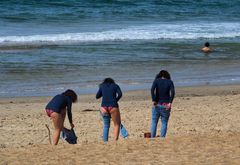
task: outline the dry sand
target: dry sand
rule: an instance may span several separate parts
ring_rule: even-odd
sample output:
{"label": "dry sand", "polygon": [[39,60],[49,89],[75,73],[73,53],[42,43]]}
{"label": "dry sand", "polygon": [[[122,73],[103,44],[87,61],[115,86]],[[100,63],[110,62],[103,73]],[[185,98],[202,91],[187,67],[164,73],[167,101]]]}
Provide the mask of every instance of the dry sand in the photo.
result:
{"label": "dry sand", "polygon": [[[52,133],[52,124],[48,117],[44,114],[44,108],[50,98],[49,97],[13,98],[0,98],[0,165],[4,164],[113,164],[240,164],[240,85],[228,85],[223,86],[209,86],[176,88],[177,95],[174,101],[170,118],[168,132],[166,138],[144,139],[142,134],[149,131],[151,124],[151,108],[152,106],[149,91],[137,91],[125,92],[120,102],[121,118],[130,135],[127,139],[121,139],[117,142],[113,142],[113,128],[111,126],[109,142],[105,144],[101,141],[102,123],[98,109],[101,100],[96,101],[94,95],[83,95],[79,97],[79,102],[73,105],[73,119],[75,126],[75,130],[78,137],[78,144],[74,145],[70,145],[60,140],[59,146],[55,147],[49,145],[47,131],[45,124],[49,125]],[[158,133],[159,135],[160,123],[159,121]],[[69,126],[67,120],[65,126]]]}

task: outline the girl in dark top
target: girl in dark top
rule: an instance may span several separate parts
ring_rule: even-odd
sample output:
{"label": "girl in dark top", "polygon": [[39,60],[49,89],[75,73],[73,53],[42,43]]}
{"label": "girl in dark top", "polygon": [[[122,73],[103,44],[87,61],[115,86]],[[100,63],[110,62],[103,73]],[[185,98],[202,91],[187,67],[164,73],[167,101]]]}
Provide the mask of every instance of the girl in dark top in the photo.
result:
{"label": "girl in dark top", "polygon": [[47,105],[46,108],[46,112],[48,116],[52,119],[54,127],[53,142],[54,145],[57,145],[59,140],[61,130],[64,128],[64,122],[66,114],[66,110],[67,112],[69,122],[72,129],[74,126],[72,119],[72,113],[71,111],[72,103],[74,103],[77,101],[77,97],[76,93],[72,90],[69,89],[64,92],[64,93],[57,95],[54,97],[52,99]]}
{"label": "girl in dark top", "polygon": [[153,101],[152,118],[151,137],[155,137],[156,135],[156,131],[159,118],[161,117],[162,126],[161,128],[160,137],[165,137],[167,132],[167,128],[168,120],[170,115],[171,107],[175,95],[175,91],[173,82],[172,82],[170,74],[167,71],[163,70],[162,69],[156,77],[152,85],[151,91],[152,101]]}
{"label": "girl in dark top", "polygon": [[122,96],[122,93],[120,87],[116,84],[112,78],[107,78],[100,84],[99,89],[96,95],[96,99],[102,98],[101,108],[100,109],[104,124],[103,131],[103,141],[108,141],[108,137],[110,125],[110,119],[112,118],[114,125],[114,139],[117,140],[118,140],[121,122],[120,113],[119,109],[118,102]]}

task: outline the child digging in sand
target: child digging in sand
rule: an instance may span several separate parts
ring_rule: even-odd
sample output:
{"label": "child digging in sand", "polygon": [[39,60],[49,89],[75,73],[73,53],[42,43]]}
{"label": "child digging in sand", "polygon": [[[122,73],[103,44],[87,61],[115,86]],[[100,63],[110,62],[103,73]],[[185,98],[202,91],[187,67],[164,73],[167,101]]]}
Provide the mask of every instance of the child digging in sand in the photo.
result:
{"label": "child digging in sand", "polygon": [[103,120],[104,124],[103,131],[103,140],[104,142],[108,141],[108,137],[110,125],[110,119],[112,118],[114,126],[114,139],[117,140],[118,140],[120,129],[121,122],[120,113],[119,109],[118,102],[122,96],[122,93],[120,87],[116,84],[112,78],[107,78],[100,84],[99,89],[96,95],[97,100],[98,99],[102,97],[102,101],[100,110]]}
{"label": "child digging in sand", "polygon": [[72,129],[74,126],[72,119],[72,114],[71,110],[72,106],[72,103],[75,103],[77,100],[77,94],[72,90],[69,89],[64,92],[64,93],[57,95],[54,97],[52,99],[47,105],[46,108],[46,112],[47,114],[52,120],[54,128],[53,141],[53,145],[57,145],[59,140],[60,134],[60,133],[64,127],[64,122],[66,114],[66,110],[67,112],[69,122]]}

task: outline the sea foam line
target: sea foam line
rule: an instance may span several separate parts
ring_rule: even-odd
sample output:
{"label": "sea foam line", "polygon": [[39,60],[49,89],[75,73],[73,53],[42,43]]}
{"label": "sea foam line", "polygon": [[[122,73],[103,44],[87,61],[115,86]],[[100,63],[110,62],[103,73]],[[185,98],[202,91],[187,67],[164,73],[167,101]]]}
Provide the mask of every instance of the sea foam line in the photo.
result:
{"label": "sea foam line", "polygon": [[188,23],[182,24],[160,24],[140,26],[136,26],[130,27],[123,29],[118,29],[106,31],[98,32],[89,32],[75,33],[53,34],[34,35],[26,36],[6,36],[0,37],[0,45],[4,45],[33,44],[55,44],[60,43],[83,42],[95,42],[120,40],[146,40],[169,39],[184,39],[213,38],[234,38],[240,36],[240,23],[198,23],[192,24]]}

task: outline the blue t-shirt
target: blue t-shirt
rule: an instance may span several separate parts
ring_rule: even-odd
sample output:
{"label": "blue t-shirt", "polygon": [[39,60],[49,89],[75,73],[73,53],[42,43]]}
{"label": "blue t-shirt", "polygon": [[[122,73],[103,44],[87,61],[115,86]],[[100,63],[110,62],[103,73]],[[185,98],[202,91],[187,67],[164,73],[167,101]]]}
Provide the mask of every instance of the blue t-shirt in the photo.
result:
{"label": "blue t-shirt", "polygon": [[156,79],[155,79],[152,85],[151,91],[152,101],[163,103],[161,102],[167,102],[172,103],[173,99],[174,99],[175,93],[174,85],[172,81],[173,80],[158,78]]}
{"label": "blue t-shirt", "polygon": [[49,109],[57,113],[61,113],[61,110],[67,108],[67,111],[69,122],[72,123],[72,111],[71,113],[72,102],[71,98],[62,94],[59,94],[52,98],[52,100],[47,104],[46,109]]}
{"label": "blue t-shirt", "polygon": [[101,106],[105,106],[118,107],[118,102],[122,96],[122,93],[120,88],[117,84],[113,83],[104,83],[100,85],[99,88],[98,93],[97,91],[96,98],[98,99],[102,97],[102,102]]}

